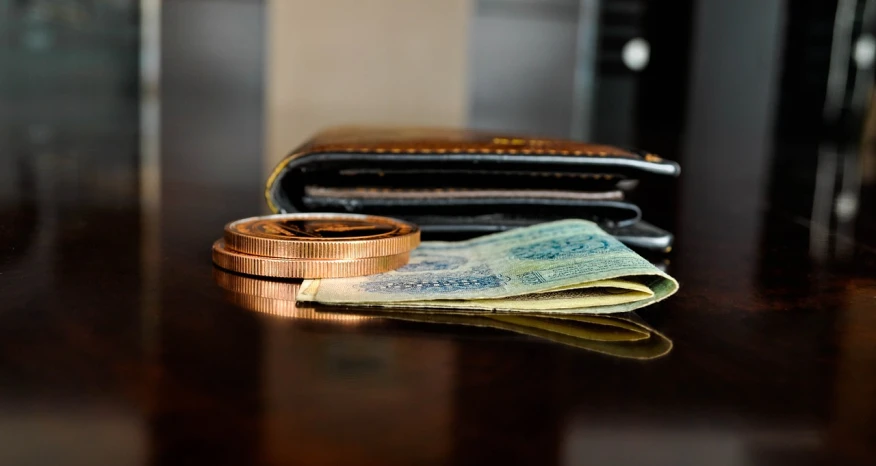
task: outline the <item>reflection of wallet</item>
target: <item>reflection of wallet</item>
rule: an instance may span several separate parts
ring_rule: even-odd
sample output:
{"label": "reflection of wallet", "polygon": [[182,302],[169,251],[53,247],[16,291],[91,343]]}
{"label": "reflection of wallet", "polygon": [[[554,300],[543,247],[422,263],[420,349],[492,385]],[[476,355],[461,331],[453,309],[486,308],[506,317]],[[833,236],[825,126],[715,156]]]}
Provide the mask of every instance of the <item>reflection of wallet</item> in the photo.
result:
{"label": "reflection of wallet", "polygon": [[641,210],[625,199],[625,192],[639,180],[654,176],[676,176],[680,172],[677,164],[646,152],[556,139],[532,138],[448,129],[364,128],[336,128],[320,133],[286,157],[275,169],[269,178],[266,194],[269,205],[275,212],[300,212],[319,211],[364,213],[402,218],[419,224],[424,233],[480,234],[564,218],[580,218],[594,221],[629,245],[646,249],[667,250],[671,245],[673,235],[641,220]]}

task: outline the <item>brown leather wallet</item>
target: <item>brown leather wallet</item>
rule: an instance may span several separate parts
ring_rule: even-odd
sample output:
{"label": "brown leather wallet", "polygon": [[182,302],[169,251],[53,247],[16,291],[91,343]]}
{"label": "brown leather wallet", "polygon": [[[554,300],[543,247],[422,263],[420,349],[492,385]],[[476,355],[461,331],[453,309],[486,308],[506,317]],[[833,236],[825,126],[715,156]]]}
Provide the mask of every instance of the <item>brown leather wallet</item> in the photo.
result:
{"label": "brown leather wallet", "polygon": [[679,165],[647,152],[557,139],[534,138],[457,129],[348,127],[325,130],[291,153],[276,167],[268,180],[266,197],[271,210],[279,212],[336,211],[392,216],[417,222],[425,233],[485,233],[563,218],[582,218],[595,221],[627,243],[641,248],[663,250],[671,245],[672,235],[641,221],[641,209],[623,199],[631,181],[656,176],[677,176]]}

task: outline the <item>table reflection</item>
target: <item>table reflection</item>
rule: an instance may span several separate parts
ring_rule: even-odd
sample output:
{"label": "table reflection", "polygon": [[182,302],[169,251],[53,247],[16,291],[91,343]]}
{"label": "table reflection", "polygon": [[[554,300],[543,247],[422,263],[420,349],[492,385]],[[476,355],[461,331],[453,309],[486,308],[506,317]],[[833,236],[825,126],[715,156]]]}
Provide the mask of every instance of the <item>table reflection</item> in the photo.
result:
{"label": "table reflection", "polygon": [[348,325],[365,321],[384,322],[389,320],[420,323],[497,329],[616,357],[645,360],[657,358],[668,354],[673,346],[670,339],[647,325],[636,313],[605,315],[528,315],[484,313],[473,314],[450,310],[437,312],[401,308],[325,306],[296,303],[295,299],[301,284],[301,280],[278,280],[242,275],[214,267],[213,276],[217,284],[224,289],[226,300],[247,310],[305,321],[331,322]]}

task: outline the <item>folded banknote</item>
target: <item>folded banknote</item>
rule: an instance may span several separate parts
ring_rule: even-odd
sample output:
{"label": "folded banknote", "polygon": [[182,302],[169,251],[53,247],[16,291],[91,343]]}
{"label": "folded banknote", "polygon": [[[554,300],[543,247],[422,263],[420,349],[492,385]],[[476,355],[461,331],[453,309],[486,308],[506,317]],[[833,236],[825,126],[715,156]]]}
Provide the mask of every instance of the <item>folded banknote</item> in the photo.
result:
{"label": "folded banknote", "polygon": [[424,242],[412,253],[409,264],[392,272],[352,278],[305,280],[297,296],[298,301],[337,305],[371,306],[416,309],[427,311],[479,314],[484,312],[534,314],[601,314],[631,311],[664,299],[678,290],[677,281],[603,231],[594,223],[582,220],[562,220],[485,236],[461,242]]}

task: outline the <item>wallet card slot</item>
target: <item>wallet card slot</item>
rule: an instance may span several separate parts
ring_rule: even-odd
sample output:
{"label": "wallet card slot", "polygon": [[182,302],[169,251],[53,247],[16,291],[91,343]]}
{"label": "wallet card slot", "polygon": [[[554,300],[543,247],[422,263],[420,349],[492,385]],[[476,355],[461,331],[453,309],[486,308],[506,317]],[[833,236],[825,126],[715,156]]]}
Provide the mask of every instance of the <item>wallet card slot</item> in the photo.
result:
{"label": "wallet card slot", "polygon": [[615,201],[522,198],[518,199],[489,198],[445,199],[408,198],[400,199],[376,198],[372,199],[354,198],[330,198],[305,196],[301,200],[299,211],[337,211],[407,218],[410,214],[439,216],[472,217],[527,211],[544,218],[580,218],[611,226],[625,226],[635,224],[641,217],[641,210],[636,206],[627,202]]}
{"label": "wallet card slot", "polygon": [[622,177],[610,174],[576,173],[567,173],[551,171],[485,170],[481,168],[455,169],[440,168],[419,169],[411,168],[402,170],[383,168],[334,170],[328,167],[305,167],[299,171],[291,171],[285,174],[281,182],[285,189],[294,189],[302,184],[339,188],[378,187],[401,189],[435,189],[458,188],[497,189],[521,188],[540,190],[558,190],[596,192],[617,190],[617,184],[626,180]]}
{"label": "wallet card slot", "polygon": [[664,166],[631,159],[542,155],[462,154],[431,154],[341,153],[327,152],[323,153],[310,153],[288,159],[276,173],[268,194],[269,199],[277,208],[294,202],[302,197],[305,184],[330,187],[381,186],[399,188],[421,188],[476,187],[486,189],[500,189],[525,186],[529,189],[550,189],[593,192],[615,190],[618,182],[656,173],[660,170],[674,170],[673,166]]}
{"label": "wallet card slot", "polygon": [[341,188],[317,186],[305,186],[305,196],[312,198],[351,199],[393,199],[397,200],[438,199],[551,199],[575,201],[610,200],[623,200],[623,191],[617,190],[591,192],[537,189],[494,189],[460,188],[409,189],[370,187]]}

